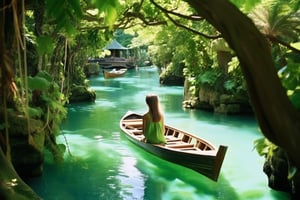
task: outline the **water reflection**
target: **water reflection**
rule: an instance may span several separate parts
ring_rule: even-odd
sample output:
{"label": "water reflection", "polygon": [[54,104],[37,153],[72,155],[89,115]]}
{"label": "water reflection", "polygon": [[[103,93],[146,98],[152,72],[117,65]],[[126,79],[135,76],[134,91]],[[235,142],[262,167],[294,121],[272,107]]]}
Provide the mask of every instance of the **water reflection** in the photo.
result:
{"label": "water reflection", "polygon": [[[152,177],[147,175],[145,182],[145,194],[144,199],[238,199],[233,189],[228,187],[231,184],[224,184],[225,179],[221,176],[218,184],[214,182],[205,177],[199,175],[198,173],[186,168],[174,164],[170,165],[170,163],[166,161],[160,159],[146,152],[141,151],[136,147],[130,144],[129,144],[135,153],[137,158],[143,157],[147,159],[138,159],[136,167],[144,174],[156,174]],[[226,194],[225,192],[221,198],[224,189],[226,189]]]}
{"label": "water reflection", "polygon": [[[58,142],[66,144],[70,152],[66,152],[65,156],[66,160],[63,164],[58,165],[53,163],[50,156],[46,156],[45,168],[43,176],[35,178],[29,182],[36,192],[46,200],[128,200],[136,199],[141,200],[179,200],[183,199],[194,200],[242,200],[246,199],[265,200],[273,199],[282,200],[288,199],[288,196],[283,193],[272,191],[268,188],[266,177],[262,171],[263,160],[253,149],[253,141],[261,136],[255,121],[252,117],[231,117],[194,110],[184,110],[181,105],[183,97],[183,87],[164,87],[158,84],[159,77],[155,68],[142,68],[137,71],[131,69],[124,77],[115,79],[105,79],[101,76],[91,78],[90,82],[97,94],[96,103],[80,103],[69,106],[68,119],[64,122],[61,134],[58,138]],[[218,182],[214,182],[189,169],[167,162],[144,151],[129,142],[119,129],[119,119],[130,109],[143,114],[147,108],[144,97],[149,93],[155,93],[159,95],[165,114],[165,122],[176,127],[196,134],[208,140],[217,145],[224,144],[229,146]]]}

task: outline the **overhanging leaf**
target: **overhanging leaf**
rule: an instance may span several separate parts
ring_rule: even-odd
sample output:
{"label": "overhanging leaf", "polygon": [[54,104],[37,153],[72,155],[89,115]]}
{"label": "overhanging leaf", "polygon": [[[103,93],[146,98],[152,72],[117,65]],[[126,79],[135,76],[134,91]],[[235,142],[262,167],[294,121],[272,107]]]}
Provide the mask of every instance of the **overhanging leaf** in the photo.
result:
{"label": "overhanging leaf", "polygon": [[116,19],[118,14],[117,15],[117,10],[120,5],[118,0],[105,0],[99,1],[97,0],[93,0],[92,3],[97,7],[100,12],[98,13],[102,13],[102,11],[105,15],[105,22],[111,29]]}
{"label": "overhanging leaf", "polygon": [[44,91],[48,90],[48,89],[50,86],[50,82],[44,78],[42,77],[28,77],[28,87],[32,90],[40,90]]}

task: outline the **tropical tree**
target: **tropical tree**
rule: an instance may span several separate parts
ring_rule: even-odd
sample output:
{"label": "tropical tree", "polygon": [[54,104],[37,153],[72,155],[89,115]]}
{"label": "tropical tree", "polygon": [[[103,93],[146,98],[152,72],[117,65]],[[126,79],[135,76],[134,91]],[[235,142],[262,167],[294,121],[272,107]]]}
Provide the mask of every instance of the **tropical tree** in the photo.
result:
{"label": "tropical tree", "polygon": [[[186,0],[200,15],[204,17],[219,30],[229,45],[235,52],[241,64],[243,74],[246,80],[251,102],[263,134],[271,141],[286,150],[287,153],[293,164],[299,168],[300,166],[300,159],[296,152],[299,150],[300,132],[300,125],[296,122],[300,120],[300,113],[297,111],[288,98],[284,89],[281,84],[274,66],[269,45],[266,40],[251,21],[235,7],[227,1],[218,1],[217,5],[214,1],[205,0],[203,1],[190,0]],[[227,12],[223,12],[225,9]]]}
{"label": "tropical tree", "polygon": [[[59,33],[55,44],[66,44],[59,51],[68,54],[68,49],[78,34],[77,30],[86,30],[90,28],[84,25],[94,23],[94,29],[100,29],[110,35],[114,27],[127,28],[138,24],[143,25],[168,25],[167,19],[177,25],[200,35],[210,37],[209,34],[199,32],[194,24],[187,21],[190,20],[202,22],[206,20],[216,28],[214,38],[222,36],[234,51],[240,62],[243,74],[246,80],[249,93],[254,110],[263,134],[271,141],[285,150],[293,165],[300,167],[299,149],[300,133],[300,115],[288,98],[285,90],[282,86],[273,63],[269,43],[257,29],[252,21],[247,17],[235,6],[227,1],[205,0],[185,0],[193,9],[188,8],[184,13],[190,15],[182,15],[172,11],[180,6],[183,1],[177,1],[172,5],[168,2],[150,0],[151,4],[145,0],[128,2],[115,0],[107,1],[90,1],[68,0],[62,1],[46,0],[45,9],[49,20],[47,26],[52,26],[49,32],[54,34]],[[17,90],[14,80],[15,76],[13,72],[16,68],[22,79],[22,85],[25,89],[23,93],[28,95],[26,83],[27,68],[26,57],[25,32],[23,20],[26,19],[23,15],[25,8],[30,8],[36,1],[25,1],[4,0],[1,5],[0,14],[0,37],[1,95],[1,108],[7,109],[7,103]],[[2,149],[9,155],[9,146],[7,142],[6,148],[1,148],[1,166],[11,173],[3,178],[9,184],[16,176],[14,172],[4,158]],[[7,141],[8,135],[8,122],[4,111],[4,118],[1,131],[2,138]],[[61,59],[63,64],[60,69],[63,74],[68,68],[68,57],[62,57],[61,55],[55,56],[57,64]],[[20,183],[21,188],[16,188],[15,198],[21,194],[25,186]],[[29,98],[23,97],[28,103]],[[46,33],[41,33],[44,38]],[[38,42],[42,47],[43,42]],[[36,198],[31,192],[28,196],[32,195]]]}

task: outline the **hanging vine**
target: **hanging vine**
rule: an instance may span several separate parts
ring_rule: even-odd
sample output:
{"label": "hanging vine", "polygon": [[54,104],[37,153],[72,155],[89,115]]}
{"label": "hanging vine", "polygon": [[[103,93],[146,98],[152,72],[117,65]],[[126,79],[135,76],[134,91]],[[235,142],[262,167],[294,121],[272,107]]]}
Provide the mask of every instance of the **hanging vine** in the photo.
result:
{"label": "hanging vine", "polygon": [[[1,82],[2,100],[1,104],[2,104],[4,116],[5,143],[4,148],[6,156],[10,161],[10,153],[9,134],[8,127],[9,129],[8,120],[7,107],[8,103],[11,103],[18,93],[16,85],[14,81],[14,73],[13,60],[12,56],[17,46],[17,49],[19,60],[21,60],[21,52],[19,48],[22,47],[24,50],[24,45],[20,31],[20,24],[25,24],[22,21],[22,15],[20,15],[24,9],[24,1],[19,2],[15,0],[10,1],[3,1],[1,10],[0,11],[1,26],[0,37],[1,41],[6,41],[0,44],[0,50]],[[9,23],[13,20],[13,26]],[[21,66],[21,62],[19,62],[19,66]]]}

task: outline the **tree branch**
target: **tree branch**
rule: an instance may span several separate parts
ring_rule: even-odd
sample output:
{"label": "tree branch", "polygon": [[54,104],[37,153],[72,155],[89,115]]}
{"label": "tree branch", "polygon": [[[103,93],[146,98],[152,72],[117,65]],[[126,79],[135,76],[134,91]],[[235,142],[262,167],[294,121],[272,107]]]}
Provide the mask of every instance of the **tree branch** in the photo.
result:
{"label": "tree branch", "polygon": [[153,1],[155,0],[150,0],[151,3],[164,13],[169,20],[176,26],[183,28],[191,32],[209,39],[215,39],[223,37],[220,34],[218,35],[211,36],[204,33],[198,31],[194,29],[180,23],[173,19],[169,14],[174,15],[181,18],[194,21],[202,21],[205,19],[202,17],[197,15],[193,15],[189,16],[180,14],[172,11],[170,11],[162,7],[155,2]]}
{"label": "tree branch", "polygon": [[165,13],[171,14],[175,16],[177,16],[181,18],[195,21],[203,21],[206,19],[198,15],[191,15],[189,16],[185,15],[175,12],[168,10],[164,8],[158,4],[153,0],[150,0],[151,3],[160,10],[164,12]]}
{"label": "tree branch", "polygon": [[170,21],[172,21],[175,25],[176,26],[183,28],[191,32],[204,37],[210,39],[215,39],[223,37],[219,34],[220,35],[211,36],[203,33],[191,28],[184,25],[180,23],[179,23],[167,14],[166,15]]}
{"label": "tree branch", "polygon": [[275,43],[280,44],[285,47],[292,51],[297,53],[300,54],[300,50],[299,50],[295,48],[289,44],[281,40],[280,39],[273,36],[267,35],[265,35],[270,41]]}
{"label": "tree branch", "polygon": [[137,12],[128,12],[123,14],[125,15],[123,16],[130,18],[137,18],[139,19],[146,25],[152,26],[157,25],[167,25],[167,22],[165,21],[148,21],[141,13]]}

